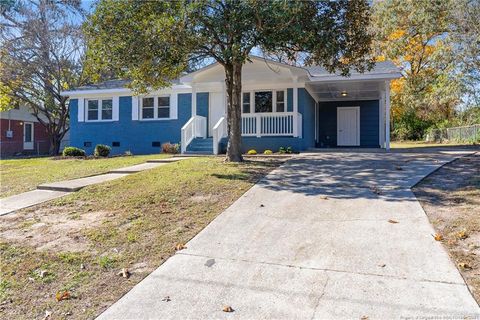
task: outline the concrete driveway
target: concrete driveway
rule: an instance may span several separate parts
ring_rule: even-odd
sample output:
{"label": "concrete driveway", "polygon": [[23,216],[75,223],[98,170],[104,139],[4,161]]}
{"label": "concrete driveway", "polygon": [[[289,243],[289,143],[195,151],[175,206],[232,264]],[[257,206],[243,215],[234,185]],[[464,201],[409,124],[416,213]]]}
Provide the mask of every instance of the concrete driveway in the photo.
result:
{"label": "concrete driveway", "polygon": [[[100,316],[101,319],[218,318],[277,318],[345,318],[354,319],[438,317],[480,317],[480,310],[459,273],[440,243],[432,238],[434,231],[410,188],[425,176],[443,164],[461,155],[456,153],[339,153],[304,153],[275,171],[251,189],[187,244],[187,248],[177,253]],[[228,305],[236,311],[227,314],[221,310]]]}

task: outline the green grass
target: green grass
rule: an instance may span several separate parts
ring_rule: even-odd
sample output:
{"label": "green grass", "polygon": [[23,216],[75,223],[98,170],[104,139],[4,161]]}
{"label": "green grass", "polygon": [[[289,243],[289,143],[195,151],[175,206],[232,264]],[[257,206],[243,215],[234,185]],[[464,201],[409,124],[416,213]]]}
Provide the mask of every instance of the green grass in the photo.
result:
{"label": "green grass", "polygon": [[56,160],[53,158],[38,158],[22,159],[0,160],[0,198],[35,189],[39,184],[83,177],[103,173],[113,169],[142,163],[146,160],[167,157],[167,155],[163,155],[155,154],[156,155],[116,157],[101,159],[68,159]]}
{"label": "green grass", "polygon": [[[0,220],[0,298],[9,299],[0,310],[0,319],[42,319],[47,309],[61,319],[64,313],[72,314],[69,319],[91,319],[117,300],[175,252],[176,245],[186,243],[257,181],[280,163],[279,160],[263,159],[241,163],[225,163],[220,157],[191,158],[101,184],[90,186],[62,198],[20,211],[9,220]],[[59,302],[55,301],[55,293],[67,289],[73,298]],[[40,229],[29,223],[23,222],[33,216],[40,223],[48,223]],[[123,267],[131,273],[128,279],[118,275]],[[50,238],[48,248],[37,248]],[[46,270],[45,277],[38,277],[38,270]],[[84,222],[80,228],[74,229],[72,225]],[[69,219],[73,212],[76,219]],[[5,237],[7,230],[10,237]]]}
{"label": "green grass", "polygon": [[436,143],[432,142],[416,141],[392,141],[390,145],[392,149],[397,149],[418,148],[427,148],[438,147],[459,146],[470,145],[472,144],[464,143],[457,143],[453,142],[449,143]]}

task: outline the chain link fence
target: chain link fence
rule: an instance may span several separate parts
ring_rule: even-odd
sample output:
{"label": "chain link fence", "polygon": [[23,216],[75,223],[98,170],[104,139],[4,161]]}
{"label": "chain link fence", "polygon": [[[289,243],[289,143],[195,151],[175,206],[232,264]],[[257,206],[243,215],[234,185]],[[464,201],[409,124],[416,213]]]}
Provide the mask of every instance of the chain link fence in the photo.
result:
{"label": "chain link fence", "polygon": [[432,130],[427,134],[426,139],[427,142],[457,142],[472,143],[476,143],[480,142],[480,123],[475,125],[465,126],[448,128],[442,129],[436,129]]}

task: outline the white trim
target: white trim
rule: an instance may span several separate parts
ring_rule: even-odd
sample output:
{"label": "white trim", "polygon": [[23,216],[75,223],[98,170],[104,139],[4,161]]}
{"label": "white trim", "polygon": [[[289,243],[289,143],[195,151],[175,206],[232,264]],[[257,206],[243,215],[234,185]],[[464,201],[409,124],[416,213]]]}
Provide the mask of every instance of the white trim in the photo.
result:
{"label": "white trim", "polygon": [[119,121],[119,98],[120,97],[117,96],[113,97],[112,106],[112,120],[115,121]]}
{"label": "white trim", "polygon": [[385,148],[385,125],[384,127],[385,119],[385,91],[382,90],[380,95],[379,104],[379,144],[380,148]]}
{"label": "white trim", "polygon": [[132,120],[134,121],[138,121],[139,119],[139,96],[132,96]]}
{"label": "white trim", "polygon": [[353,74],[348,77],[344,77],[339,75],[335,75],[329,74],[318,76],[313,76],[309,75],[309,80],[312,82],[342,81],[363,80],[386,80],[399,78],[402,76],[400,72],[393,73],[389,73],[367,74]]}
{"label": "white trim", "polygon": [[170,96],[170,119],[178,119],[178,94],[176,93],[172,93]]}
{"label": "white trim", "polygon": [[83,98],[79,98],[78,100],[77,121],[80,122],[84,122],[85,120],[85,99]]}
{"label": "white trim", "polygon": [[196,86],[192,84],[191,99],[192,117],[197,115],[197,95]]}
{"label": "white trim", "polygon": [[385,114],[385,148],[388,152],[390,149],[390,81],[386,81],[385,84],[385,103],[386,107]]}
{"label": "white trim", "polygon": [[[34,122],[24,122],[23,129],[23,150],[34,150]],[[30,125],[31,127],[30,131],[31,135],[31,141],[27,142],[26,140],[25,142],[26,134],[26,129],[27,125]]]}
{"label": "white trim", "polygon": [[[337,109],[337,146],[360,146],[360,106],[338,106]],[[356,112],[356,141],[354,145],[346,144],[340,144],[339,141],[339,112],[340,110],[344,111],[345,110],[355,110]]]}

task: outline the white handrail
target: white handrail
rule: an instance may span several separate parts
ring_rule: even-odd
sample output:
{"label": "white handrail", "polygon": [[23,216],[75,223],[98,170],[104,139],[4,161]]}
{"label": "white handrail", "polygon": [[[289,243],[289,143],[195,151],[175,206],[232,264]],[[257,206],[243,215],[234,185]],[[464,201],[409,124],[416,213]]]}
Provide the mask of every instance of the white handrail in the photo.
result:
{"label": "white handrail", "polygon": [[185,153],[188,145],[192,142],[194,138],[199,137],[206,138],[206,118],[201,116],[192,116],[184,125],[181,130],[181,153]]}
{"label": "white handrail", "polygon": [[213,152],[215,155],[219,154],[219,144],[222,138],[223,138],[227,136],[227,122],[225,117],[221,117],[218,121],[213,128],[212,132],[213,144]]}

